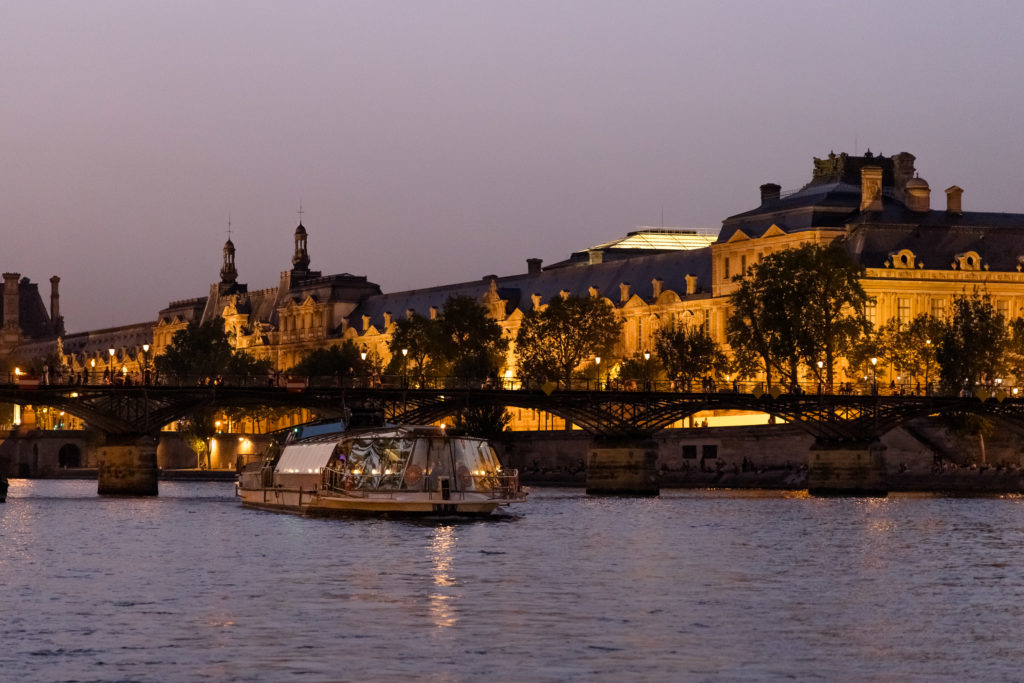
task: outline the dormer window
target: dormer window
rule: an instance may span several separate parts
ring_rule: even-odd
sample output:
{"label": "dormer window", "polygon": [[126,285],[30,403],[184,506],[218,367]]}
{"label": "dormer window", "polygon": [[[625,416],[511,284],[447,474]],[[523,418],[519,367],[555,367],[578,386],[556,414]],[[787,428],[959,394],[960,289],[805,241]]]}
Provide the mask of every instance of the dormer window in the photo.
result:
{"label": "dormer window", "polygon": [[954,267],[960,270],[966,270],[974,271],[982,269],[982,261],[981,256],[974,250],[955,255]]}
{"label": "dormer window", "polygon": [[914,268],[916,264],[916,258],[914,253],[908,249],[903,249],[896,252],[890,253],[888,266],[889,265],[894,268]]}

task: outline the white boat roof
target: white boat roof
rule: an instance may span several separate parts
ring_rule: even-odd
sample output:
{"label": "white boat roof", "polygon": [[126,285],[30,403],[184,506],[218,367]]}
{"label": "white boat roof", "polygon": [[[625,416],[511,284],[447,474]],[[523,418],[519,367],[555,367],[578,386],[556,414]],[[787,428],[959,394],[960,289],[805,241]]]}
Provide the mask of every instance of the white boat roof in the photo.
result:
{"label": "white boat roof", "polygon": [[275,468],[275,472],[293,474],[314,474],[319,473],[320,469],[326,466],[337,443],[337,438],[328,441],[294,444],[286,446]]}

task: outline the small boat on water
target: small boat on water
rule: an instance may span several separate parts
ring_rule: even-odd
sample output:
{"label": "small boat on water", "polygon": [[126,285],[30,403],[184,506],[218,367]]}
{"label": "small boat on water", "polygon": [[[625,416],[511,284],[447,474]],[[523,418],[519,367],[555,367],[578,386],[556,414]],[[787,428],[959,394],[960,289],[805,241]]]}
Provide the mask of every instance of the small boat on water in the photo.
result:
{"label": "small boat on water", "polygon": [[493,449],[487,441],[479,438],[448,435],[444,428],[431,426],[389,426],[314,435],[271,447],[263,461],[249,464],[239,475],[237,494],[246,506],[316,515],[365,514],[429,515],[433,514],[488,515],[497,508],[526,500],[526,492],[519,484],[517,470],[503,470]]}

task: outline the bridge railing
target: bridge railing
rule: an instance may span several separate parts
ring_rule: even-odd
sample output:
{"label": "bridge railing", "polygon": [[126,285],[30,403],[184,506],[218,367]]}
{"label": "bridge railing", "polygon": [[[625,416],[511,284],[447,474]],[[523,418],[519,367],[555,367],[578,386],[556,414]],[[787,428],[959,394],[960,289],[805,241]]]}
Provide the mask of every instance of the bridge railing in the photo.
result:
{"label": "bridge railing", "polygon": [[[286,373],[275,373],[268,375],[233,375],[229,374],[164,377],[153,374],[143,376],[118,375],[111,381],[92,375],[67,377],[57,382],[21,374],[7,377],[8,386],[31,389],[49,386],[125,387],[136,386],[178,387],[221,386],[299,391],[310,389],[442,389],[558,391],[623,391],[689,393],[770,393],[764,381],[745,381],[697,378],[687,382],[650,378],[609,377],[574,378],[569,381],[516,377],[463,377],[404,374],[374,374],[359,375],[340,373],[329,376],[297,376]],[[889,382],[849,381],[830,385],[824,382],[776,383],[774,391],[784,394],[854,396],[917,396],[964,395],[965,392],[943,392],[935,384],[893,380]],[[1017,388],[997,382],[979,387],[973,387],[965,394],[974,395],[979,388],[993,394],[1002,389],[1007,397],[1024,396]]]}

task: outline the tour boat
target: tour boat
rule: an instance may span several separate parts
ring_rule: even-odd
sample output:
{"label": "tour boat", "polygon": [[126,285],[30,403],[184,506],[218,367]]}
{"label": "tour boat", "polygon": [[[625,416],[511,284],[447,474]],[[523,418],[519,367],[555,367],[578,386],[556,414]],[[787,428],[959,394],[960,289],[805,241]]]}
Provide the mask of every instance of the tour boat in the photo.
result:
{"label": "tour boat", "polygon": [[487,515],[499,507],[523,501],[527,493],[520,487],[517,470],[503,470],[493,449],[485,439],[448,435],[443,427],[425,426],[389,426],[314,435],[286,442],[282,447],[272,446],[263,461],[249,464],[239,475],[237,492],[245,506],[315,515],[349,514],[460,515]]}

